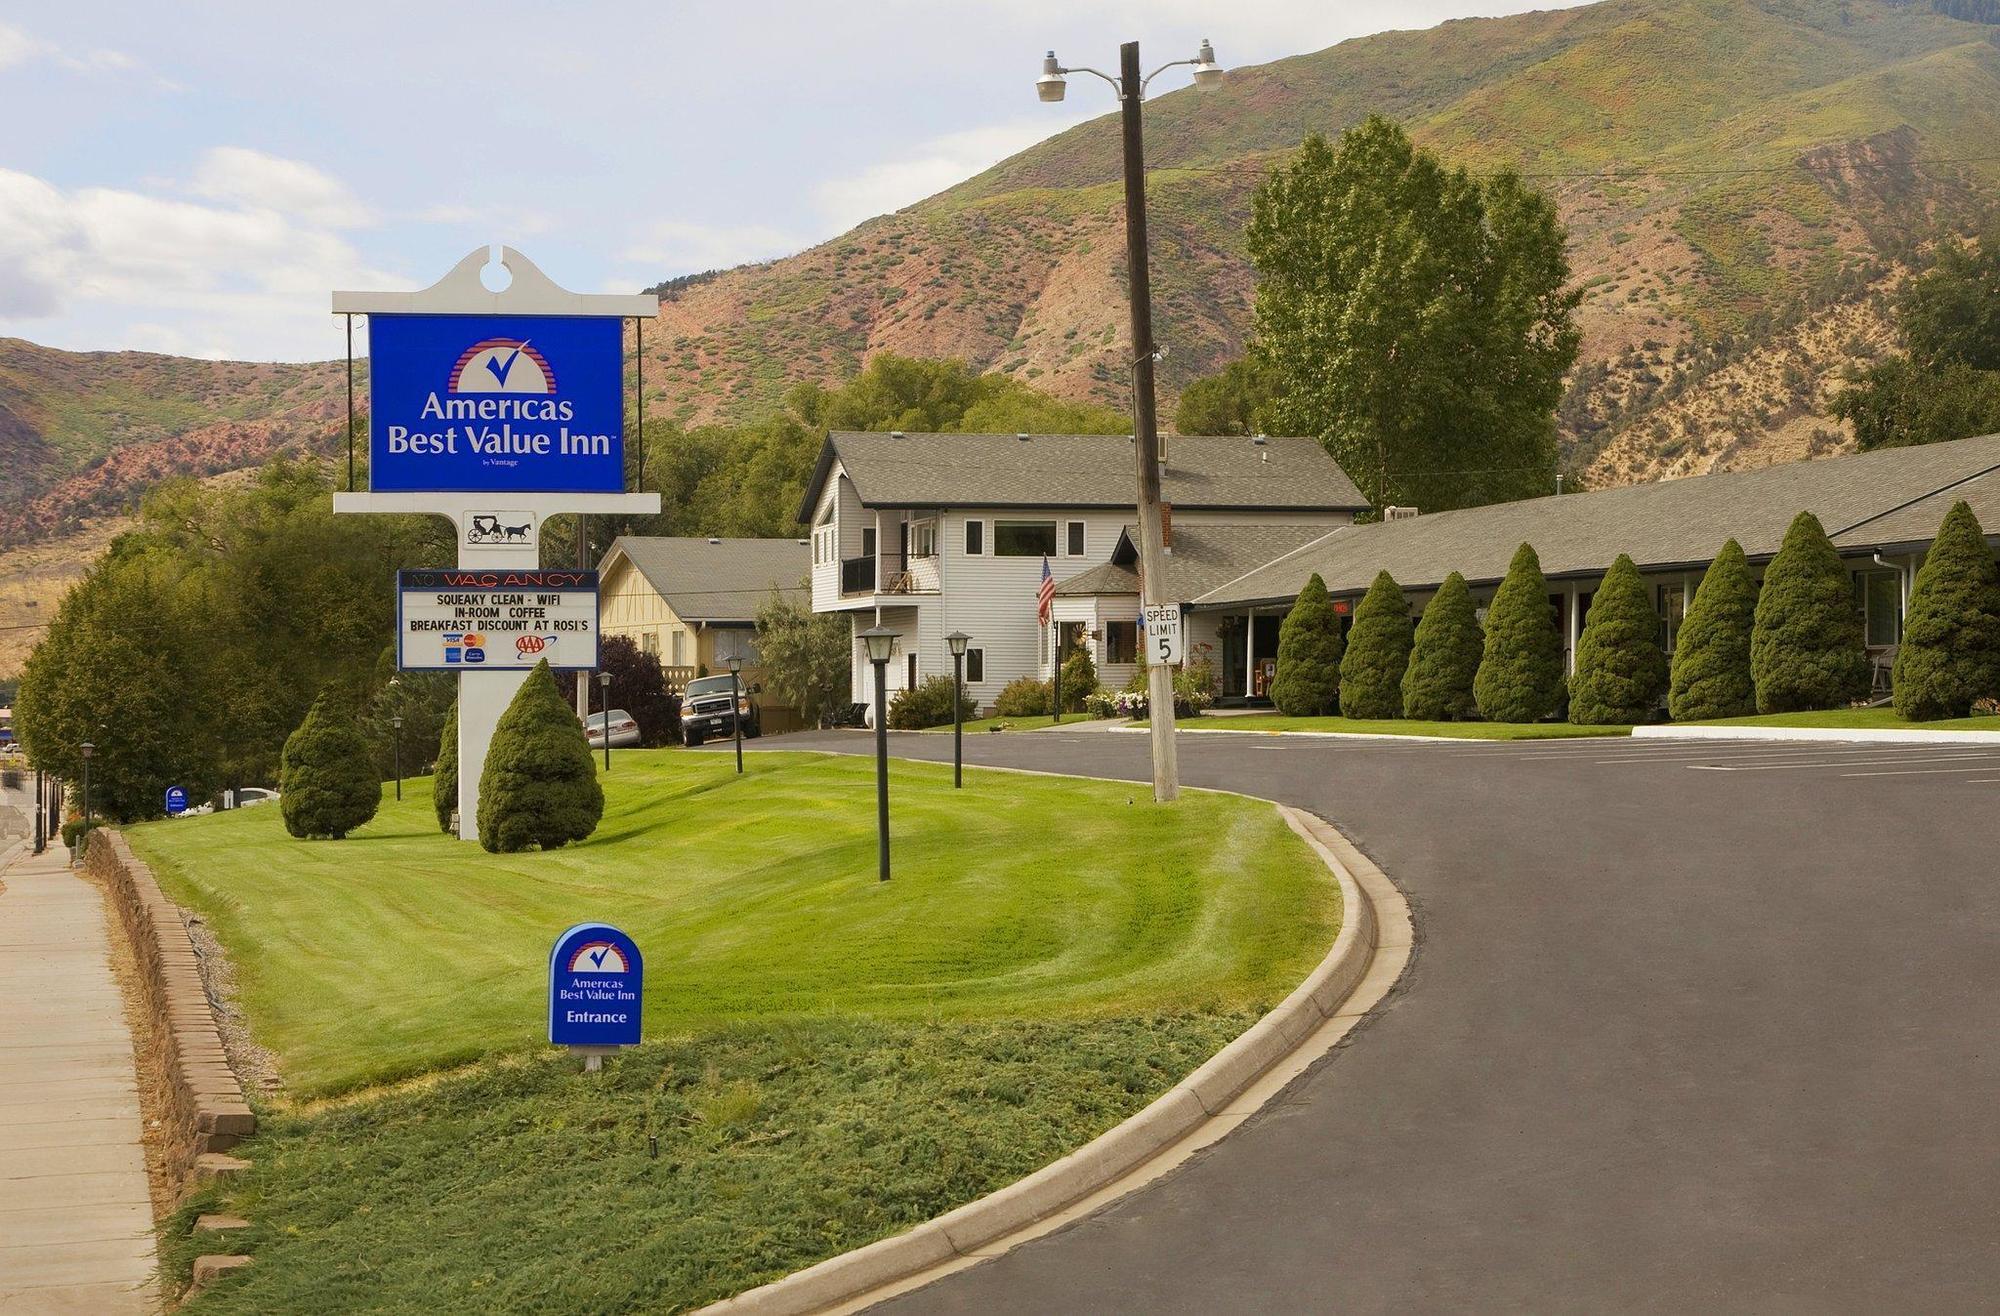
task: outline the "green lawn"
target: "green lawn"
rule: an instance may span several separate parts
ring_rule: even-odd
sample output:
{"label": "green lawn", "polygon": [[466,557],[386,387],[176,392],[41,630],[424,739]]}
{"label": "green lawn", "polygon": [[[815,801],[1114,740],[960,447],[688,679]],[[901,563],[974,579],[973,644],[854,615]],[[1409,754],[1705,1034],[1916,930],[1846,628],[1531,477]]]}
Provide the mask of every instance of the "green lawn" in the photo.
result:
{"label": "green lawn", "polygon": [[1989,715],[1921,722],[1904,720],[1897,716],[1892,705],[1872,708],[1845,709],[1751,716],[1683,724],[1699,726],[1762,726],[1852,730],[1856,729],[1965,731],[1976,730],[2000,732],[2000,716]]}
{"label": "green lawn", "polygon": [[436,832],[425,781],[344,842],[296,842],[271,807],[135,826],[129,836],[174,899],[202,913],[230,953],[258,1040],[274,1051],[293,1090],[317,1096],[533,1045],[543,1034],[547,948],[561,928],[589,918],[614,923],[634,935],[647,959],[647,1036],[703,1031],[729,1021],[834,1014],[913,1018],[1026,1017],[1233,1008],[1279,1000],[1328,947],[1337,915],[1337,885],[1267,804],[1196,792],[1171,809],[1154,808],[1126,785],[975,771],[953,792],[949,766],[895,762],[891,771],[894,881],[876,882],[872,763],[865,759],[758,752],[738,780],[729,756],[657,751],[618,754],[600,831],[585,844],[555,852],[495,857]]}
{"label": "green lawn", "polygon": [[1197,725],[1202,730],[1285,732],[1303,731],[1379,735],[1433,736],[1478,740],[1517,740],[1630,735],[1630,726],[1581,726],[1556,722],[1522,724],[1512,723],[1422,721],[1399,719],[1368,720],[1339,717],[1291,717],[1273,713],[1203,718]]}
{"label": "green lawn", "polygon": [[[222,1247],[249,1252],[257,1264],[192,1299],[188,1313],[687,1310],[911,1226],[1024,1176],[1118,1123],[1191,1071],[1291,989],[1332,944],[1340,909],[1333,877],[1265,803],[1196,791],[1160,809],[1127,786],[973,770],[957,792],[944,765],[893,764],[894,881],[875,881],[872,762],[759,752],[738,780],[729,756],[663,751],[619,754],[599,835],[563,852],[495,857],[435,833],[426,781],[345,842],[291,841],[272,807],[130,828],[170,894],[206,917],[234,962],[253,1035],[277,1054],[291,1090],[257,1098],[263,1113],[244,1176],[197,1191],[160,1228],[163,1273],[182,1282],[195,1255]],[[542,1043],[547,948],[558,930],[589,917],[632,931],[647,957],[646,1042],[588,1075]],[[191,1228],[204,1210],[244,1214],[253,1224],[221,1241]]]}

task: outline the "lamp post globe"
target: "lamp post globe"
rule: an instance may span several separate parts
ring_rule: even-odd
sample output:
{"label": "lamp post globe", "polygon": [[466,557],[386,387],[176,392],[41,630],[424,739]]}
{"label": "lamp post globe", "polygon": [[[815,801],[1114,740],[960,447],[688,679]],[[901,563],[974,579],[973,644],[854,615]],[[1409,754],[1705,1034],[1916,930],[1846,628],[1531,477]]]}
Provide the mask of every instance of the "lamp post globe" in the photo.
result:
{"label": "lamp post globe", "polygon": [[395,799],[402,801],[402,787],[400,755],[400,734],[403,724],[403,719],[399,714],[391,718],[392,727],[393,755],[395,783]]}
{"label": "lamp post globe", "polygon": [[1203,38],[1192,67],[1192,77],[1196,87],[1207,88],[1218,85],[1222,80],[1224,69],[1216,62],[1214,50],[1209,40]]}
{"label": "lamp post globe", "polygon": [[955,631],[945,637],[948,648],[953,658],[954,785],[955,789],[962,788],[962,746],[963,716],[962,707],[963,661],[971,637],[962,631]]}
{"label": "lamp post globe", "polygon": [[888,780],[887,771],[887,748],[886,669],[899,634],[878,624],[861,632],[860,636],[874,672],[874,718],[876,746],[878,837],[878,879],[886,883],[890,875]]}
{"label": "lamp post globe", "polygon": [[1036,79],[1036,88],[1039,99],[1047,104],[1061,102],[1065,99],[1066,81],[1055,54],[1052,50],[1045,55],[1041,76]]}

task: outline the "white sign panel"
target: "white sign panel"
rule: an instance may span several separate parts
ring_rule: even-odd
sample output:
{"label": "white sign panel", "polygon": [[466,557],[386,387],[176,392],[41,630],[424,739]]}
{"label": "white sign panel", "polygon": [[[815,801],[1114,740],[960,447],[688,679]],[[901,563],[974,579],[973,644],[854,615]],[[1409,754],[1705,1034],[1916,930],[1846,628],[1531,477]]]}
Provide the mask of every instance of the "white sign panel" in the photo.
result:
{"label": "white sign panel", "polygon": [[556,670],[590,670],[598,665],[598,580],[596,571],[458,568],[399,572],[398,665],[400,670],[456,672],[526,669],[545,659]]}
{"label": "white sign panel", "polygon": [[1185,660],[1181,603],[1170,603],[1158,605],[1146,605],[1142,610],[1142,622],[1145,638],[1146,660],[1149,665],[1175,665]]}

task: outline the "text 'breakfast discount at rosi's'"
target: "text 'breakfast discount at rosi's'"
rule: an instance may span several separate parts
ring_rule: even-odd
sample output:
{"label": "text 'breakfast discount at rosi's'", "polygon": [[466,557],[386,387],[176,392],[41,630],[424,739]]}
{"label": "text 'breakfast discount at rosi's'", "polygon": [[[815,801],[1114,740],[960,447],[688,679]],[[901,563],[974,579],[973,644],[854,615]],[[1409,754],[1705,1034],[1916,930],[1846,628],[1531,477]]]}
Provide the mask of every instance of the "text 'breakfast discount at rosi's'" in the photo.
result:
{"label": "text 'breakfast discount at rosi's'", "polygon": [[530,667],[543,660],[558,669],[582,670],[598,665],[598,597],[595,571],[527,571],[429,570],[399,572],[399,667],[404,670],[463,670],[482,667]]}

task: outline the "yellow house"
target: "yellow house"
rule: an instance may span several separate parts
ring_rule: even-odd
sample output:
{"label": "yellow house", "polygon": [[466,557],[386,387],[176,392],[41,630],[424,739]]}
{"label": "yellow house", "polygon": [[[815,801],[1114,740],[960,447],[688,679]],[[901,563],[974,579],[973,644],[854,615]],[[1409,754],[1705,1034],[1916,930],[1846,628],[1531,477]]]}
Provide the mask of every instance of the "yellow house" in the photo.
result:
{"label": "yellow house", "polygon": [[[662,664],[669,688],[679,691],[698,675],[726,673],[731,656],[742,660],[742,680],[746,687],[760,685],[763,678],[755,633],[756,612],[776,594],[809,607],[810,551],[806,540],[623,536],[614,541],[600,562],[600,633],[628,636]],[[762,727],[769,734],[798,728],[796,711],[760,696]]]}

